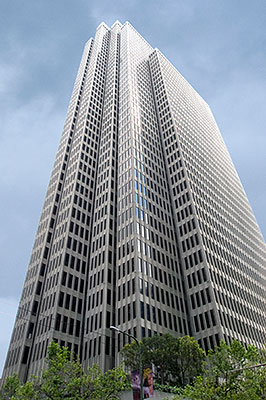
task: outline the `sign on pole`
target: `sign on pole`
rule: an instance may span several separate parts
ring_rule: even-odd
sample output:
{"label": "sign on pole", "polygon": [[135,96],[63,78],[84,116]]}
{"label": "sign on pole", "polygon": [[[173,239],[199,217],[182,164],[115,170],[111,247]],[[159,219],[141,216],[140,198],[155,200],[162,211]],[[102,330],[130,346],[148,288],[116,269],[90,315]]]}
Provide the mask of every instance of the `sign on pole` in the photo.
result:
{"label": "sign on pole", "polygon": [[[153,374],[151,366],[147,366],[149,367],[145,367],[144,366],[142,380],[143,378],[143,398],[146,399],[153,397],[154,392],[153,387]],[[133,400],[140,400],[140,381],[139,370],[136,370],[131,372],[132,385],[133,395]]]}

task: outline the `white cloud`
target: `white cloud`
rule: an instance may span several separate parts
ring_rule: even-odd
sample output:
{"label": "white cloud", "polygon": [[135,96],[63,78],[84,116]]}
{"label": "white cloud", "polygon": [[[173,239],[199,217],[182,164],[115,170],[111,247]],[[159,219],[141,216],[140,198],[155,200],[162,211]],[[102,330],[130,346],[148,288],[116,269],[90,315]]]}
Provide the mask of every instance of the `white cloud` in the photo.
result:
{"label": "white cloud", "polygon": [[[2,121],[2,133],[0,139],[1,146],[0,155],[0,168],[6,172],[0,176],[0,180],[2,184],[14,184],[23,185],[27,182],[38,177],[38,173],[42,174],[42,168],[47,164],[47,160],[52,160],[55,152],[62,128],[65,110],[62,110],[62,115],[57,108],[52,97],[44,96],[40,99],[36,98],[19,106],[13,108]],[[25,182],[17,179],[25,177]],[[51,165],[45,167],[49,169]],[[50,150],[52,147],[52,155]]]}
{"label": "white cloud", "polygon": [[21,78],[22,80],[23,71],[22,73],[22,68],[18,68],[17,64],[15,65],[10,64],[2,62],[0,65],[0,78],[1,76],[0,83],[0,95],[4,95],[11,92],[9,91],[16,87],[17,83]]}
{"label": "white cloud", "polygon": [[[2,297],[8,294],[13,295],[20,290],[33,243],[33,236],[35,232],[46,190],[65,116],[65,110],[56,105],[56,101],[52,96],[44,95],[40,98],[32,98],[17,106],[8,104],[8,111],[2,118],[0,145],[0,168],[3,172],[0,176],[0,184],[1,188],[0,195],[1,204],[0,213],[1,224],[0,233],[1,255],[0,285]],[[17,280],[12,280],[15,273]]]}

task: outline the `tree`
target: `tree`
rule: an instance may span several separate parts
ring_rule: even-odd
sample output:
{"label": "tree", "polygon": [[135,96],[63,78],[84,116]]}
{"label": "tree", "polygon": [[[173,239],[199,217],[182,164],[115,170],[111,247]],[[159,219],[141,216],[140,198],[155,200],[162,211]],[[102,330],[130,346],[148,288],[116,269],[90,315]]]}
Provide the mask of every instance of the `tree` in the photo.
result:
{"label": "tree", "polygon": [[10,399],[15,400],[39,400],[42,398],[39,393],[38,390],[37,391],[33,382],[26,382],[26,383],[22,385],[17,389],[16,394]]}
{"label": "tree", "polygon": [[[137,341],[133,341],[130,343],[125,345],[121,351],[122,357],[123,355],[125,365],[133,370],[135,370],[139,369],[140,361],[140,353],[141,355],[142,365],[145,365],[149,363],[149,360],[147,355],[145,346],[144,341],[142,343],[140,340],[139,345],[135,342]],[[141,353],[139,350],[139,346],[141,346]]]}
{"label": "tree", "polygon": [[247,370],[243,369],[258,363],[259,355],[255,346],[249,345],[247,349],[237,340],[233,340],[231,345],[227,345],[225,341],[221,341],[219,346],[208,352],[209,368],[208,375],[214,379],[216,383],[218,382],[217,386],[221,388],[224,396],[230,395],[231,396],[239,390],[240,385],[243,385],[243,382],[246,381]]}
{"label": "tree", "polygon": [[[142,361],[143,365],[148,365],[153,364],[155,371],[155,378],[157,383],[164,384],[184,385],[194,379],[194,377],[202,372],[203,364],[205,358],[205,354],[194,338],[187,336],[176,338],[168,334],[166,334],[161,336],[155,335],[149,338],[144,338],[141,343],[142,349]],[[124,358],[125,364],[133,369],[137,369],[139,362],[138,347],[136,343],[132,342],[131,344],[127,344],[122,350],[122,354]]]}
{"label": "tree", "polygon": [[21,383],[16,373],[11,376],[7,377],[5,382],[1,391],[1,400],[8,400],[12,398],[15,395],[21,384]]}
{"label": "tree", "polygon": [[85,372],[80,362],[71,358],[72,355],[66,347],[61,347],[53,341],[48,348],[47,364],[47,368],[41,372],[41,377],[33,377],[23,385],[19,380],[17,375],[7,378],[0,396],[1,400],[40,400],[44,399],[57,400],[65,399],[72,400],[107,400],[118,399],[118,394],[127,387],[127,374],[120,368],[115,368],[103,374],[100,369],[96,364]]}
{"label": "tree", "polygon": [[187,385],[185,389],[184,394],[188,399],[193,400],[258,400],[266,399],[266,372],[265,367],[252,368],[256,365],[265,362],[263,353],[259,353],[255,346],[249,345],[246,350],[242,344],[234,339],[229,347],[223,340],[214,350],[210,350],[208,354],[208,361],[204,376],[197,377],[193,385]]}
{"label": "tree", "polygon": [[[121,352],[124,359],[125,365],[129,367],[133,370],[138,369],[140,361],[139,358],[141,353],[142,363],[143,366],[153,364],[155,368],[155,377],[159,384],[163,384],[168,383],[171,372],[171,361],[172,363],[171,355],[173,353],[176,340],[174,337],[168,334],[166,334],[161,336],[155,335],[149,338],[144,338],[142,342],[140,342],[138,346],[135,341],[129,344],[125,345]],[[141,346],[141,352],[139,352],[139,346]]]}
{"label": "tree", "polygon": [[176,350],[174,356],[174,358],[176,365],[173,366],[174,369],[176,366],[176,374],[179,378],[179,385],[183,386],[188,383],[190,383],[196,376],[200,375],[203,371],[204,361],[206,357],[205,353],[198,343],[193,337],[188,336],[184,336],[177,339],[177,343]]}
{"label": "tree", "polygon": [[155,377],[157,381],[161,384],[170,383],[173,370],[173,365],[175,364],[174,357],[175,351],[177,344],[177,339],[169,334],[165,334],[161,336],[155,335],[152,337],[143,339],[143,345],[145,349],[143,353],[146,359],[146,364],[153,364],[155,371]]}
{"label": "tree", "polygon": [[117,399],[119,398],[118,394],[123,390],[131,388],[131,385],[128,384],[127,376],[122,368],[115,368],[103,374],[102,374],[98,366],[98,378],[94,382],[94,391],[93,395],[90,399],[101,400],[106,400]]}
{"label": "tree", "polygon": [[65,347],[61,347],[53,341],[48,348],[47,369],[43,371],[39,385],[40,391],[48,398],[56,399],[88,398],[92,389],[92,385],[90,381],[91,376],[85,373],[82,366],[78,360],[72,360],[69,350]]}

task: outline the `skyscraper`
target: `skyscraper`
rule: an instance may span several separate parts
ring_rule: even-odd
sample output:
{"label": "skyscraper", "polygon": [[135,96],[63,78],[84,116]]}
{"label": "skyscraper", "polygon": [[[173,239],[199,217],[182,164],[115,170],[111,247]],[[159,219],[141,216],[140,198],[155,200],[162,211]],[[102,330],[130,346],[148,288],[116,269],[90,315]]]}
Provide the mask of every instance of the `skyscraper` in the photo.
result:
{"label": "skyscraper", "polygon": [[77,352],[85,366],[97,361],[104,370],[113,366],[119,359],[119,351],[127,337],[116,337],[110,329],[111,324],[140,338],[168,332],[177,336],[192,334],[207,351],[223,338],[228,342],[234,337],[245,344],[252,343],[261,347],[266,341],[266,298],[265,294],[266,262],[265,245],[243,189],[208,105],[159,51],[151,47],[127,21],[124,25],[117,22],[110,28],[103,23],[98,27],[95,37],[86,43],[74,88],[38,228],[4,370],[4,377],[16,371],[24,381],[30,374],[37,374],[44,365],[48,343],[53,339]]}

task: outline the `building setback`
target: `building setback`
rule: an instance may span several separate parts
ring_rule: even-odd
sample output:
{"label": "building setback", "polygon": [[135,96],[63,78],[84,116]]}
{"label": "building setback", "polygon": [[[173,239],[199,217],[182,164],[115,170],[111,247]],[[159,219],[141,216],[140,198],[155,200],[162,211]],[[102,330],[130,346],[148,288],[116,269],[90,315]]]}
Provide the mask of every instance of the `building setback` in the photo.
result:
{"label": "building setback", "polygon": [[110,324],[139,338],[168,332],[174,336],[193,335],[205,350],[213,347],[223,338],[229,343],[234,337],[243,343],[262,347],[266,340],[266,297],[265,293],[266,257],[265,244],[229,155],[208,105],[164,56],[157,49],[153,49],[127,21],[124,25],[117,22],[110,28],[103,23],[98,27],[95,37],[86,43],[74,88],[39,224],[3,374],[4,378],[16,371],[23,381],[43,368],[48,344],[53,339],[79,354],[84,367],[96,362],[105,370],[119,363],[119,351],[128,339],[110,330]]}

